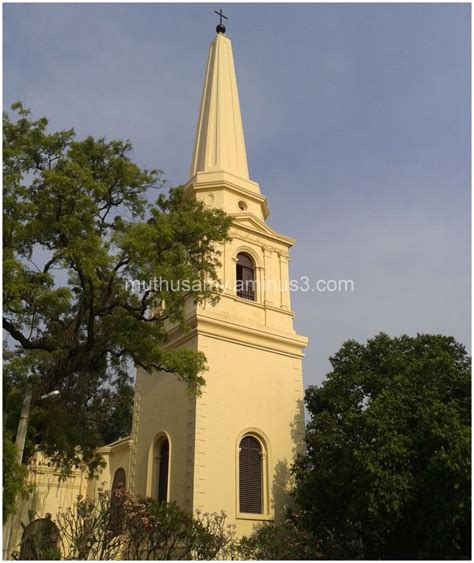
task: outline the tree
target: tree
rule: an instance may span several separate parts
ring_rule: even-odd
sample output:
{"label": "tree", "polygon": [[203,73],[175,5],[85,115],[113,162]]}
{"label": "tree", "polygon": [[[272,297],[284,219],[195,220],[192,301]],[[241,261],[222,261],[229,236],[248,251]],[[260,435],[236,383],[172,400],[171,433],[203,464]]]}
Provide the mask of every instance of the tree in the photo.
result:
{"label": "tree", "polygon": [[346,342],[331,360],[333,370],[322,385],[309,387],[306,393],[306,404],[311,417],[306,434],[306,451],[295,464],[296,497],[305,526],[321,539],[325,558],[413,559],[470,558],[470,388],[470,360],[464,348],[452,338],[438,335],[393,338],[380,334],[363,345],[352,340]]}
{"label": "tree", "polygon": [[[103,417],[111,403],[125,420],[130,417],[123,400],[130,400],[129,368],[132,363],[149,371],[164,371],[176,374],[194,394],[204,383],[205,356],[189,349],[166,349],[167,326],[174,325],[186,331],[184,310],[186,302],[216,301],[219,296],[215,286],[219,261],[218,243],[228,240],[229,219],[221,210],[209,210],[189,196],[182,187],[152,197],[153,191],[165,185],[160,170],[143,170],[131,160],[132,147],[129,142],[89,138],[77,141],[73,130],[48,133],[46,119],[32,120],[29,111],[18,102],[12,106],[14,117],[4,114],[4,327],[10,352],[6,366],[6,395],[7,419],[11,431],[15,432],[21,396],[27,383],[33,387],[33,404],[30,421],[29,443],[38,447],[64,469],[85,460],[92,470],[99,461],[93,451],[104,442],[117,437]],[[47,404],[37,400],[41,395],[57,389],[61,394],[59,400]],[[131,291],[129,280],[139,280],[142,284]]]}
{"label": "tree", "polygon": [[100,445],[109,444],[130,434],[132,421],[134,394],[134,387],[130,384],[128,376],[117,379],[113,388],[108,387],[100,390],[93,398],[91,404],[91,409],[94,413],[97,430],[101,440]]}
{"label": "tree", "polygon": [[3,423],[3,497],[3,523],[5,523],[8,517],[15,513],[15,501],[18,496],[26,496],[28,489],[26,482],[26,468],[18,463],[17,458],[17,451],[14,443],[12,442],[10,434]]}

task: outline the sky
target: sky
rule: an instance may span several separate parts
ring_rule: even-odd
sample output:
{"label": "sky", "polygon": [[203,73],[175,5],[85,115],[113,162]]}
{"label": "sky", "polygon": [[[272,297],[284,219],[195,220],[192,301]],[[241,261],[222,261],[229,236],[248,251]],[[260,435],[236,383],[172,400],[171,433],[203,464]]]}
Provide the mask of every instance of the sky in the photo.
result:
{"label": "sky", "polygon": [[[310,337],[303,368],[305,385],[320,384],[330,369],[329,359],[348,338],[364,342],[383,330],[390,335],[433,333],[451,335],[470,348],[470,65],[470,5],[462,4],[236,4],[221,4],[227,17],[227,34],[232,40],[250,173],[268,199],[270,209],[269,226],[297,240],[291,251],[290,272],[293,280],[307,275],[313,288],[318,280],[353,280],[354,292],[298,292],[291,295],[297,333]],[[4,4],[4,108],[19,99],[32,110],[33,117],[48,116],[52,130],[75,128],[79,138],[89,135],[132,140],[135,160],[142,166],[162,169],[170,186],[187,182],[207,53],[217,21],[214,4]]]}

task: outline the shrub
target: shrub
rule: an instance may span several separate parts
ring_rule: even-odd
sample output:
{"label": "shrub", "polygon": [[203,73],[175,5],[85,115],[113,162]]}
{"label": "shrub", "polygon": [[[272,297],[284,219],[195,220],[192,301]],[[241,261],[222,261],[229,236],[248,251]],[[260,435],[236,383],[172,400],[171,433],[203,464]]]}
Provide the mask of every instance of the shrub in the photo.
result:
{"label": "shrub", "polygon": [[98,497],[94,500],[79,498],[75,507],[67,509],[58,516],[57,523],[60,531],[65,559],[86,560],[108,560],[113,559],[136,560],[181,560],[186,559],[205,560],[226,558],[232,550],[234,543],[234,527],[225,523],[226,517],[225,513],[189,513],[181,509],[174,503],[162,503],[130,493],[121,488],[111,492],[99,490]]}
{"label": "shrub", "polygon": [[238,544],[237,553],[239,559],[249,560],[315,560],[322,559],[318,541],[308,532],[300,528],[295,520],[287,519],[283,523],[275,524],[264,524],[256,530],[252,536],[242,538]]}

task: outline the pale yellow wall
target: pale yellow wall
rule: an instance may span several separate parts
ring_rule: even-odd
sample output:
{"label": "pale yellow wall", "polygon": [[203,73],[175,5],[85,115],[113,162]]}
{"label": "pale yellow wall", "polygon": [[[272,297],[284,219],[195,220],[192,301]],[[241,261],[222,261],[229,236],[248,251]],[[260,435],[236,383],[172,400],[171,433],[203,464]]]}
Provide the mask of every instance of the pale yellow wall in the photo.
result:
{"label": "pale yellow wall", "polygon": [[121,468],[125,471],[126,477],[126,487],[128,488],[131,476],[131,467],[130,463],[131,459],[132,440],[127,436],[106,447],[99,448],[98,452],[102,457],[106,465],[100,472],[99,475],[89,481],[88,490],[88,496],[94,499],[99,488],[106,490],[111,489],[116,471]]}
{"label": "pale yellow wall", "polygon": [[87,496],[89,485],[86,472],[78,468],[74,469],[67,479],[62,479],[60,474],[49,460],[40,454],[35,454],[29,466],[28,483],[34,486],[33,491],[27,499],[19,502],[17,506],[18,510],[11,520],[11,531],[8,531],[10,524],[4,529],[4,544],[6,543],[8,534],[10,534],[9,547],[9,553],[18,551],[23,531],[21,523],[28,524],[30,520],[30,510],[33,519],[42,518],[49,514],[54,522],[58,514],[73,506],[77,501],[78,495]]}
{"label": "pale yellow wall", "polygon": [[76,500],[79,495],[86,496],[88,483],[85,471],[78,469],[73,470],[71,476],[64,480],[61,480],[61,474],[48,465],[48,461],[41,457],[41,461],[33,465],[29,475],[29,481],[35,486],[34,503],[33,507],[37,517],[42,517],[48,513],[54,516],[60,511],[70,507]]}
{"label": "pale yellow wall", "polygon": [[[215,512],[226,510],[228,522],[236,524],[238,535],[249,533],[258,521],[282,517],[287,499],[284,490],[287,485],[288,472],[295,450],[302,440],[303,422],[301,358],[251,344],[247,345],[230,341],[221,335],[214,336],[199,335],[193,344],[206,354],[210,370],[205,373],[206,383],[201,396],[195,401],[187,395],[182,384],[169,374],[139,374],[140,412],[136,424],[136,469],[133,490],[150,495],[151,476],[158,469],[150,463],[149,451],[157,434],[166,433],[170,440],[170,469],[169,498],[187,509]],[[247,431],[253,431],[264,440],[268,454],[266,465],[266,514],[262,517],[238,517],[237,488],[238,439]],[[240,303],[242,308],[253,307],[252,303]]]}
{"label": "pale yellow wall", "polygon": [[267,494],[266,518],[282,517],[283,504],[287,501],[284,490],[297,441],[301,441],[302,423],[302,402],[301,360],[272,352],[207,336],[199,337],[199,349],[205,352],[211,369],[206,375],[207,384],[202,397],[197,402],[197,424],[200,429],[200,444],[196,454],[196,463],[200,468],[201,480],[195,483],[195,507],[211,511],[225,510],[231,522],[236,524],[238,534],[249,533],[259,517],[248,518],[238,517],[237,482],[238,458],[238,439],[247,431],[252,432],[264,439],[268,451],[266,480]]}
{"label": "pale yellow wall", "polygon": [[[248,212],[238,212],[232,207],[226,207],[226,211],[232,213],[235,221],[231,231],[232,241],[222,247],[220,278],[229,282],[226,292],[216,306],[199,307],[195,313],[198,338],[198,349],[205,353],[210,370],[205,374],[207,384],[196,406],[196,426],[199,430],[195,461],[194,507],[213,512],[224,509],[228,515],[229,522],[236,524],[238,535],[249,534],[260,521],[282,519],[288,502],[289,470],[295,453],[302,445],[304,427],[303,410],[302,353],[308,339],[295,334],[290,301],[288,251],[293,241],[277,233]],[[264,499],[266,503],[263,515],[240,515],[238,504],[238,443],[247,430],[263,439],[267,454],[264,466]],[[254,302],[239,298],[235,293],[236,257],[239,252],[246,252],[254,260],[256,277],[260,284]]]}
{"label": "pale yellow wall", "polygon": [[[175,375],[166,373],[148,374],[142,370],[137,370],[136,403],[132,435],[134,446],[132,450],[132,476],[130,484],[132,491],[150,496],[156,496],[156,490],[154,477],[158,470],[153,459],[153,445],[156,438],[166,434],[170,442],[170,458],[173,469],[169,476],[169,498],[176,501],[183,507],[191,509],[193,476],[194,426],[194,399],[188,394],[184,385]],[[195,347],[195,338],[186,344]]]}
{"label": "pale yellow wall", "polygon": [[244,201],[246,208],[246,212],[251,213],[258,219],[264,220],[268,217],[269,213],[268,205],[266,197],[261,194],[258,183],[238,177],[223,170],[218,171],[198,173],[188,185],[188,188],[192,187],[191,191],[198,201],[202,201],[207,207],[215,207],[228,210],[229,213],[238,212],[239,214],[242,210],[239,206],[239,202]]}

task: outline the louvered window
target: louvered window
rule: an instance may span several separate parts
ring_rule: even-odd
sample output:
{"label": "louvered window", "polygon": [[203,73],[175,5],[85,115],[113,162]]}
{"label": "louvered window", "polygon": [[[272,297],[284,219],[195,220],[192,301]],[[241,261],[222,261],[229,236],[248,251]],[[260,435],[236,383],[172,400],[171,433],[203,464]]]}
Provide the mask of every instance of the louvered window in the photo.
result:
{"label": "louvered window", "polygon": [[168,440],[164,440],[161,445],[160,449],[159,460],[158,492],[157,498],[159,502],[167,502],[168,498],[168,483],[169,461],[169,444]]}
{"label": "louvered window", "polygon": [[255,299],[255,284],[254,265],[252,259],[246,254],[240,252],[237,256],[236,275],[236,292],[239,297],[254,301]]}
{"label": "louvered window", "polygon": [[260,442],[254,436],[245,436],[240,443],[239,462],[239,492],[240,512],[262,514],[262,450]]}

